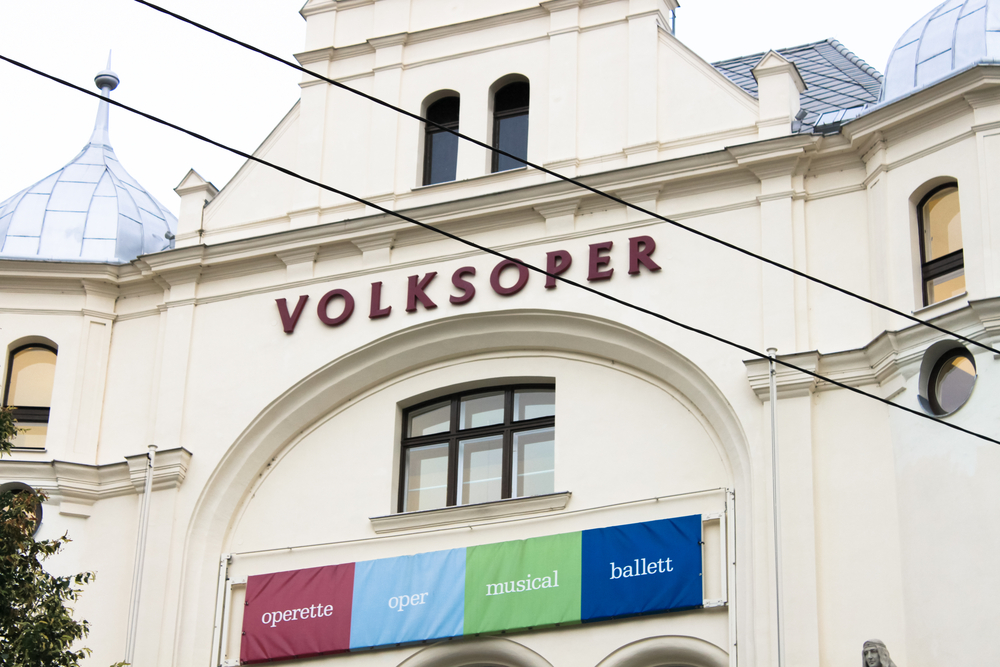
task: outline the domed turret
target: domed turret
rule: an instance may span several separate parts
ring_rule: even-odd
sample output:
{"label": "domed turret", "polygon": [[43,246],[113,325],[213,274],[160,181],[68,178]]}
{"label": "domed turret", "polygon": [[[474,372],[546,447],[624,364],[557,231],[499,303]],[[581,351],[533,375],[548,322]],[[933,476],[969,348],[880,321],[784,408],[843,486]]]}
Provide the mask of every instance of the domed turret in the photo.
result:
{"label": "domed turret", "polygon": [[107,99],[120,80],[115,73],[107,69],[96,75],[95,82],[102,92],[95,128],[90,141],[78,155],[61,169],[0,203],[0,258],[118,263],[126,263],[141,255],[171,248],[178,220],[123,169],[110,145],[108,130],[109,103]]}
{"label": "domed turret", "polygon": [[1000,7],[1000,0],[947,0],[912,25],[897,42],[890,56],[886,69],[881,102],[888,102],[940,80],[971,65],[1000,59]]}

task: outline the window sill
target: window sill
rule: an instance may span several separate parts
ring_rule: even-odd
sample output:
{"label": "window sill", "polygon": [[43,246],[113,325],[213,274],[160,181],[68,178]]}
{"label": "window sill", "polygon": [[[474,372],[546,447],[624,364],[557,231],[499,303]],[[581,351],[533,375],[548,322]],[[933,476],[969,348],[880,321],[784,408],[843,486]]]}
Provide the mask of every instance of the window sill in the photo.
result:
{"label": "window sill", "polygon": [[525,165],[523,166],[496,172],[491,172],[454,180],[424,185],[417,185],[411,189],[414,193],[435,188],[473,183],[481,180],[504,175],[510,175],[526,173],[529,168]]}
{"label": "window sill", "polygon": [[967,305],[968,299],[968,292],[962,292],[962,293],[920,308],[913,310],[912,314],[921,318],[932,317],[951,312]]}
{"label": "window sill", "polygon": [[567,491],[556,493],[470,505],[395,514],[370,518],[373,529],[379,534],[415,529],[473,523],[486,520],[561,510],[565,508],[572,493]]}

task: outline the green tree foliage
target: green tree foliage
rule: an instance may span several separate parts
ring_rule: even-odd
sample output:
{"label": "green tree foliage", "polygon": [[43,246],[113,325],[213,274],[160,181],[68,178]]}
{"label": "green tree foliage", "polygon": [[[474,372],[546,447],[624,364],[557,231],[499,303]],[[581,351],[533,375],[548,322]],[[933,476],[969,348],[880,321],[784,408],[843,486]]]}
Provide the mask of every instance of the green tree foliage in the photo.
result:
{"label": "green tree foliage", "polygon": [[[87,635],[89,629],[87,621],[75,621],[67,604],[78,599],[82,586],[94,577],[88,572],[66,577],[53,576],[44,570],[42,561],[61,550],[71,540],[65,535],[54,540],[35,541],[36,511],[45,497],[43,493],[24,491],[0,493],[0,665],[7,667],[76,667],[89,652],[86,648],[72,650],[72,644]],[[11,452],[12,442],[18,431],[11,409],[0,407],[0,457]]]}

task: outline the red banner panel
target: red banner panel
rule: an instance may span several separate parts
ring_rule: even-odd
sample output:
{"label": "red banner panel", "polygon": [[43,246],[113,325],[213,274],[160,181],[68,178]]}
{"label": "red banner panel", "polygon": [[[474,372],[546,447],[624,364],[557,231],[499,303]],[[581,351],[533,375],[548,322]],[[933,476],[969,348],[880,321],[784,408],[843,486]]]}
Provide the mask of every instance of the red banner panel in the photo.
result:
{"label": "red banner panel", "polygon": [[355,564],[345,564],[248,577],[241,646],[241,662],[254,663],[293,658],[301,658],[349,651],[350,644],[352,604]]}

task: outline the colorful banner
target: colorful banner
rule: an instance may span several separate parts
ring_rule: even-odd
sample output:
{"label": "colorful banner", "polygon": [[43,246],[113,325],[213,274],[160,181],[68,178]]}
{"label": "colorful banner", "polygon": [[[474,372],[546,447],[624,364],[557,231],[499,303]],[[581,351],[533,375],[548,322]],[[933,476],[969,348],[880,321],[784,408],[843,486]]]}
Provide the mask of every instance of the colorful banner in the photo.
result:
{"label": "colorful banner", "polygon": [[454,637],[547,627],[702,606],[701,515],[683,517],[415,555],[248,577],[240,661],[252,663],[300,658]]}

